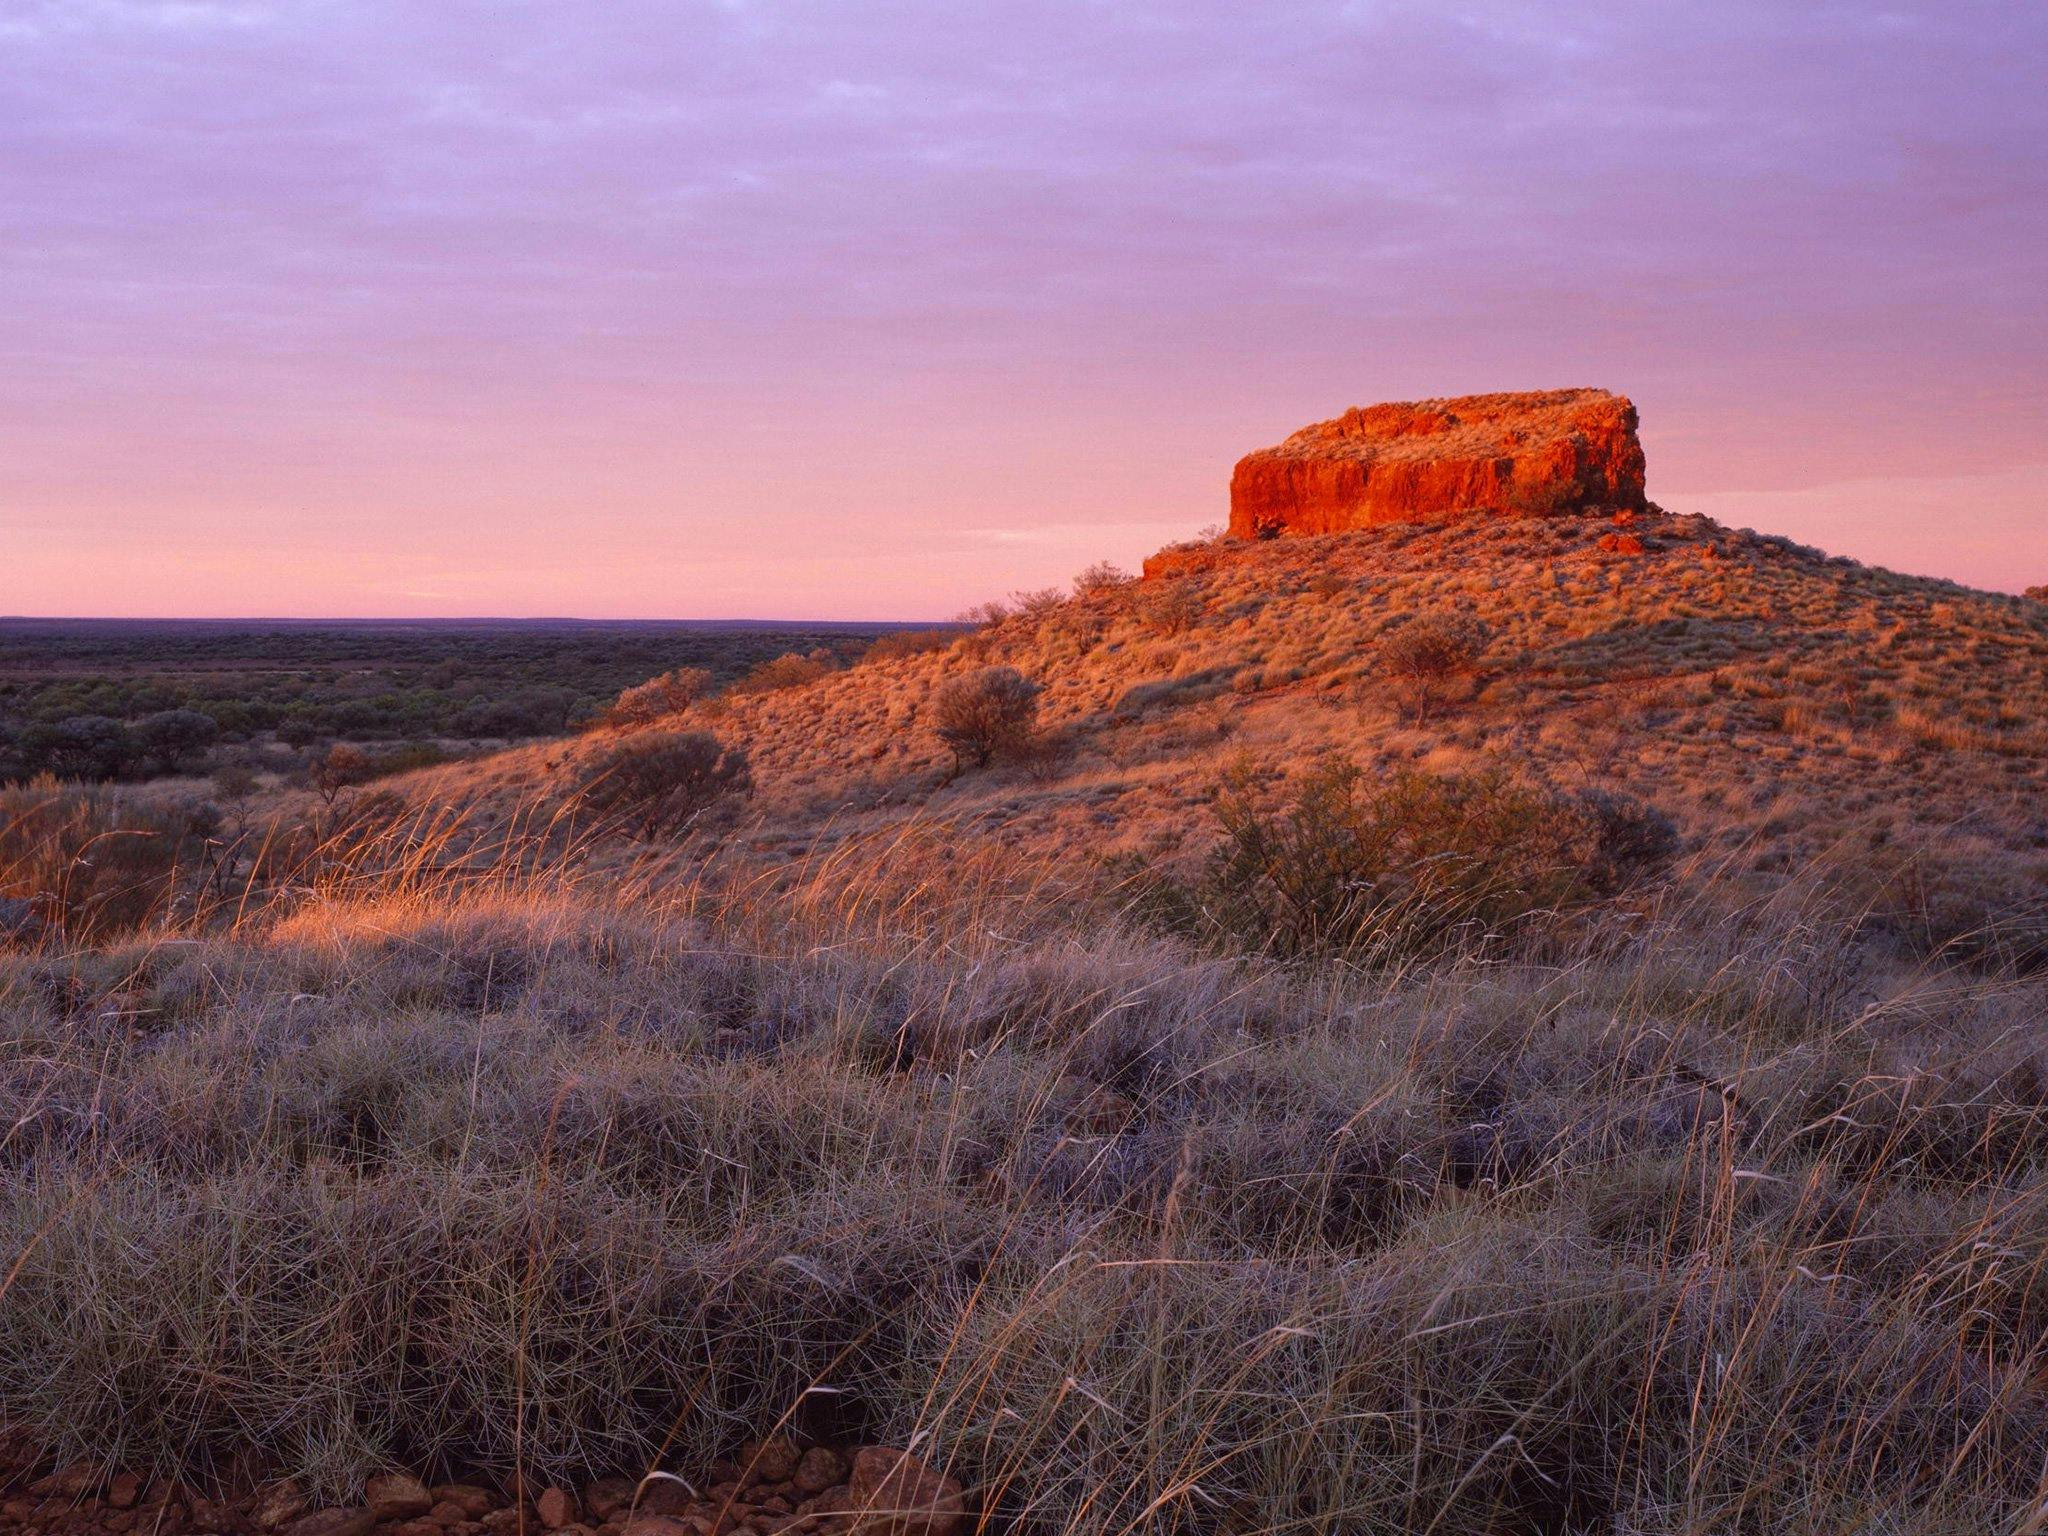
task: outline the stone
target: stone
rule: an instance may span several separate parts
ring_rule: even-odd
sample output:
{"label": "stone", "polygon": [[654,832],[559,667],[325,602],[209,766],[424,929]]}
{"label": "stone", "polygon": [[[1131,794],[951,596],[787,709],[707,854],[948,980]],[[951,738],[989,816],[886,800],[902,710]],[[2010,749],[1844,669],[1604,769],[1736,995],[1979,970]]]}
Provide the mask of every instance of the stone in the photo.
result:
{"label": "stone", "polygon": [[371,1477],[365,1485],[364,1500],[377,1521],[400,1521],[426,1515],[434,1506],[436,1499],[419,1479],[403,1472],[390,1472]]}
{"label": "stone", "polygon": [[582,1504],[592,1519],[602,1523],[631,1507],[638,1484],[634,1479],[615,1476],[597,1479],[585,1487]]}
{"label": "stone", "polygon": [[819,1493],[844,1481],[848,1470],[844,1459],[835,1452],[825,1447],[812,1447],[804,1452],[792,1474],[793,1487],[798,1493],[807,1496]]}
{"label": "stone", "polygon": [[552,1486],[542,1491],[535,1501],[535,1509],[541,1524],[549,1531],[561,1530],[575,1522],[578,1511],[574,1496],[562,1488]]}
{"label": "stone", "polygon": [[118,1473],[109,1481],[106,1492],[106,1502],[116,1510],[130,1509],[136,1504],[140,1496],[141,1484],[139,1477],[131,1472]]}
{"label": "stone", "polygon": [[287,1524],[306,1512],[309,1502],[307,1494],[295,1481],[283,1480],[271,1484],[259,1492],[249,1512],[252,1523],[260,1530],[271,1531]]}
{"label": "stone", "polygon": [[902,1449],[869,1447],[856,1453],[848,1482],[848,1501],[854,1517],[850,1529],[864,1536],[953,1536],[964,1521],[964,1500],[960,1484]]}
{"label": "stone", "polygon": [[1637,413],[1629,400],[1599,389],[1470,396],[1375,405],[1299,430],[1279,445],[1246,455],[1232,472],[1229,535],[1239,539],[1336,533],[1393,522],[1431,521],[1473,511],[1538,514],[1645,508],[1645,460],[1637,434]]}
{"label": "stone", "polygon": [[786,1481],[799,1465],[799,1455],[794,1445],[787,1437],[778,1435],[766,1438],[744,1450],[738,1460],[743,1472],[742,1483],[747,1486]]}
{"label": "stone", "polygon": [[328,1508],[302,1516],[285,1528],[288,1536],[367,1536],[376,1526],[378,1518],[370,1508]]}
{"label": "stone", "polygon": [[443,1504],[453,1505],[459,1513],[459,1518],[472,1521],[479,1520],[500,1504],[501,1500],[490,1490],[477,1485],[464,1484],[439,1485],[429,1491],[436,1510]]}
{"label": "stone", "polygon": [[661,1515],[638,1514],[625,1525],[623,1536],[698,1536],[695,1527],[677,1518]]}
{"label": "stone", "polygon": [[1611,532],[1601,536],[1595,543],[1601,551],[1611,554],[1627,556],[1641,555],[1646,551],[1642,539],[1633,533]]}

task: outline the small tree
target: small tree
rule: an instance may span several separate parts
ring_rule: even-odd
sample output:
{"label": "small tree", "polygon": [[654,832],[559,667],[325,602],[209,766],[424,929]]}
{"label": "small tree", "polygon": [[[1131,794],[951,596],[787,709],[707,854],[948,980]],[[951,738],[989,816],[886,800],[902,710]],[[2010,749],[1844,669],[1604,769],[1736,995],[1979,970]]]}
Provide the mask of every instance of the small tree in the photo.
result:
{"label": "small tree", "polygon": [[1474,668],[1489,637],[1486,628],[1475,619],[1423,617],[1410,620],[1382,643],[1379,659],[1399,687],[1416,724],[1424,723],[1443,696],[1450,679]]}
{"label": "small tree", "polygon": [[2023,592],[2023,597],[2036,602],[2048,603],[2048,584],[2027,587]]}
{"label": "small tree", "polygon": [[713,681],[711,672],[703,668],[684,667],[675,669],[623,690],[605,715],[606,723],[630,726],[643,725],[664,717],[685,712],[709,691]]}
{"label": "small tree", "polygon": [[368,753],[358,746],[339,742],[317,759],[309,770],[308,781],[325,806],[332,808],[346,791],[367,781],[372,775],[374,764]]}
{"label": "small tree", "polygon": [[1041,688],[1009,667],[993,667],[947,680],[933,698],[933,720],[938,737],[954,752],[953,778],[970,766],[984,767],[1000,753],[1021,751],[1031,742]]}
{"label": "small tree", "polygon": [[707,731],[655,733],[628,739],[597,755],[581,777],[580,792],[585,805],[634,827],[644,839],[681,826],[727,795],[744,792],[752,786],[747,756],[738,748],[725,748]]}
{"label": "small tree", "polygon": [[173,709],[147,715],[134,726],[133,733],[139,749],[166,773],[174,773],[191,760],[205,753],[219,736],[219,726],[210,714],[190,709]]}

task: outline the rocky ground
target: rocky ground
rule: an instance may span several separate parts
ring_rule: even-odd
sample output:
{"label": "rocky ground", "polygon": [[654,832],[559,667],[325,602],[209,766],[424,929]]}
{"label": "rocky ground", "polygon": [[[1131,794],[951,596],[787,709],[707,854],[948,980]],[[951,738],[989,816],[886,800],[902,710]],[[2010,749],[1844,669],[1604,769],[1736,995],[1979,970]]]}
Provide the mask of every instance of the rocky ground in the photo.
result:
{"label": "rocky ground", "polygon": [[960,1483],[897,1447],[801,1448],[784,1436],[751,1444],[732,1460],[714,1463],[702,1485],[665,1473],[600,1478],[581,1488],[546,1486],[525,1494],[467,1482],[430,1484],[406,1472],[388,1472],[369,1479],[353,1503],[323,1503],[292,1480],[247,1479],[249,1487],[213,1492],[81,1461],[55,1467],[17,1435],[0,1440],[0,1536],[110,1533],[114,1536],[373,1536],[503,1536],[551,1531],[566,1536],[770,1536],[785,1531],[839,1536],[950,1536],[966,1522]]}

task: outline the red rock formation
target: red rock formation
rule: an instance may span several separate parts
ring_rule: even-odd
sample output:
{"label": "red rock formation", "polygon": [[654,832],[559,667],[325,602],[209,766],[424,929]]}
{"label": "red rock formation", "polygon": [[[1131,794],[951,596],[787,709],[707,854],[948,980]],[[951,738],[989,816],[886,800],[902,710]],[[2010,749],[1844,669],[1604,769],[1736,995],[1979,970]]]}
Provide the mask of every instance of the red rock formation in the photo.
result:
{"label": "red rock formation", "polygon": [[1637,509],[1645,506],[1645,460],[1637,435],[1637,413],[1628,399],[1599,390],[1583,389],[1473,396],[1356,408],[1335,419],[1304,428],[1279,445],[1240,459],[1232,476],[1229,532],[1239,538],[1331,533],[1389,522],[1425,521],[1472,510],[1545,513],[1601,508]]}

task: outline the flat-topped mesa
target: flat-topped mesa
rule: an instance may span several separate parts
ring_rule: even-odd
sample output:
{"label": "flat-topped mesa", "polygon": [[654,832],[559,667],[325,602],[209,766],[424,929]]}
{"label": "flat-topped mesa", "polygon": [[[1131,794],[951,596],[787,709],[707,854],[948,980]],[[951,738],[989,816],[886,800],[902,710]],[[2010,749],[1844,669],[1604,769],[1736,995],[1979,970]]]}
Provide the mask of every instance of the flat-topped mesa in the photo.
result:
{"label": "flat-topped mesa", "polygon": [[1536,515],[1599,509],[1642,509],[1645,505],[1645,457],[1637,435],[1638,416],[1630,400],[1602,390],[1577,389],[1484,395],[1373,405],[1303,429],[1277,446],[1251,453],[1238,462],[1232,476],[1229,533],[1243,539],[1332,533],[1392,522],[1429,521],[1473,510]]}

